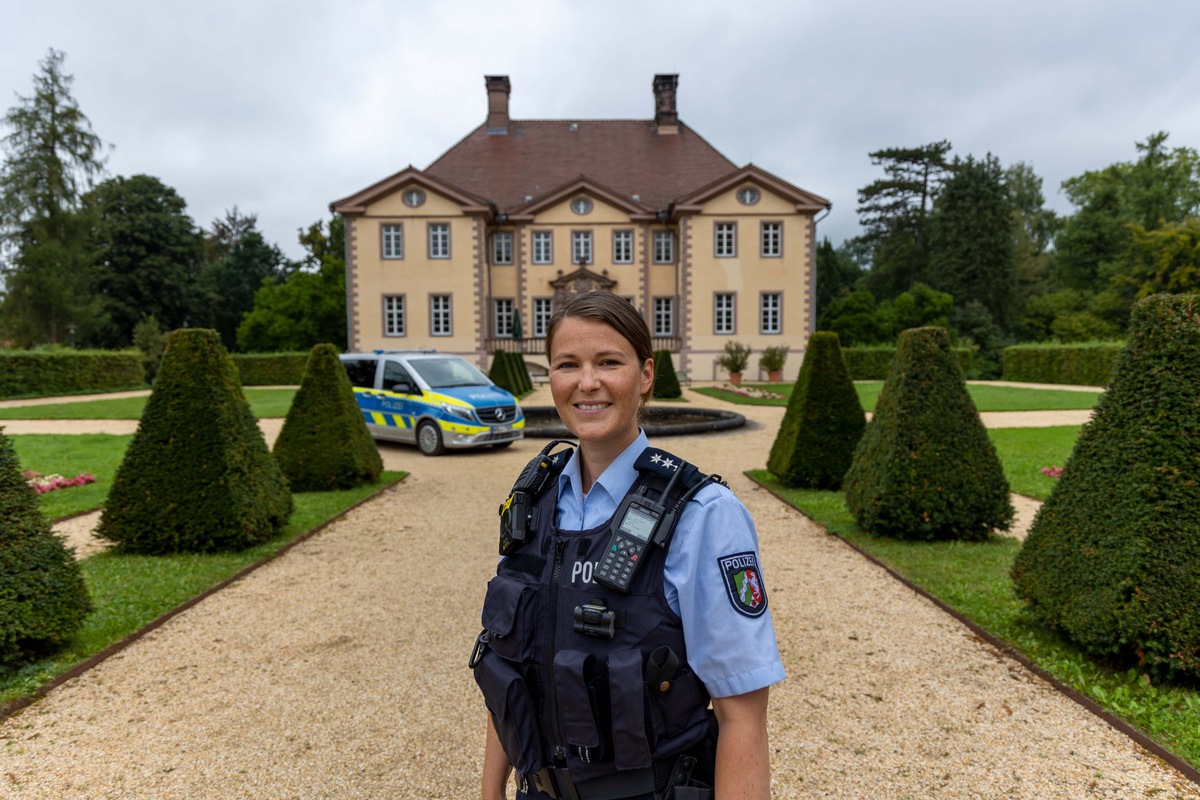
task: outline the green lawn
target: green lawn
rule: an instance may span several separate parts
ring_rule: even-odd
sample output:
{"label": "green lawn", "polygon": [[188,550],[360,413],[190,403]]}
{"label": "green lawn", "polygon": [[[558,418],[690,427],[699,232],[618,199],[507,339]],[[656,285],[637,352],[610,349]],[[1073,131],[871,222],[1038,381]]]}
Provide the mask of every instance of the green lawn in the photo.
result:
{"label": "green lawn", "polygon": [[380,484],[342,491],[294,494],[295,511],[287,527],[272,541],[241,552],[198,555],[150,556],[123,555],[110,552],[99,553],[80,562],[95,608],[69,647],[47,658],[16,670],[0,670],[0,705],[26,695],[93,655],[239,571],[274,554],[287,544],[323,523],[339,516],[349,507],[404,477],[404,472],[383,472]]}
{"label": "green lawn", "polygon": [[1002,463],[1011,491],[1041,500],[1047,499],[1056,480],[1041,473],[1042,467],[1063,466],[1073,449],[1080,431],[1080,426],[1057,426],[1044,428],[1025,428],[989,429],[988,434]]}
{"label": "green lawn", "polygon": [[[140,419],[147,397],[142,397],[105,399],[54,404],[0,408],[0,419],[118,419],[133,420]],[[256,418],[282,418],[286,416],[296,389],[281,389],[245,388],[244,392]]]}
{"label": "green lawn", "polygon": [[[967,389],[979,411],[1071,410],[1093,408],[1101,392],[1025,388],[999,385],[968,384]],[[781,400],[747,398],[713,387],[695,387],[695,391],[714,398],[740,404],[785,406],[795,384],[789,383],[775,384],[746,384],[751,386],[783,395]],[[882,381],[861,381],[854,384],[865,411],[873,410],[883,386]]]}
{"label": "green lawn", "polygon": [[995,537],[983,543],[943,542],[907,542],[871,536],[859,529],[844,504],[842,493],[787,489],[774,482],[770,473],[755,470],[747,475],[773,491],[823,527],[857,547],[868,552],[993,635],[1025,654],[1030,660],[1144,732],[1193,765],[1200,766],[1200,691],[1193,687],[1160,685],[1147,679],[1137,669],[1102,666],[1032,618],[1014,592],[1009,572],[1021,544],[1010,537]]}
{"label": "green lawn", "polygon": [[48,492],[38,497],[43,511],[52,520],[100,508],[103,504],[132,435],[98,434],[65,435],[23,434],[10,436],[22,468],[45,474],[58,473],[70,478],[87,471],[97,479],[95,483]]}

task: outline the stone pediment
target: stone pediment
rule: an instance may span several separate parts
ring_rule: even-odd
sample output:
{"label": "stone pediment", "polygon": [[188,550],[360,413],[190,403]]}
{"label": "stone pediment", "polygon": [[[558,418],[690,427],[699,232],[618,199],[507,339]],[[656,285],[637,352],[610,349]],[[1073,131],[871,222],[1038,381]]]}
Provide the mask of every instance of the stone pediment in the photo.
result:
{"label": "stone pediment", "polygon": [[555,290],[556,296],[580,294],[596,290],[603,290],[612,291],[617,282],[607,276],[607,269],[601,274],[594,273],[585,266],[566,274],[561,274],[549,283]]}

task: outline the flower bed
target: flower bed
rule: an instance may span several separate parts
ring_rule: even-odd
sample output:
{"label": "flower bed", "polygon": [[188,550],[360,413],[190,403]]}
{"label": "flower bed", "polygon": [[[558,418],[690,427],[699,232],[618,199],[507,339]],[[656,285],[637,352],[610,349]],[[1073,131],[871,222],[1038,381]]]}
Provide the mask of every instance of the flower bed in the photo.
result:
{"label": "flower bed", "polygon": [[38,494],[42,494],[61,489],[89,484],[95,482],[96,478],[89,473],[85,472],[71,478],[58,474],[43,475],[33,471],[26,471],[22,473],[28,485]]}
{"label": "flower bed", "polygon": [[745,397],[759,399],[776,399],[780,400],[785,399],[784,395],[752,387],[744,386],[736,386],[730,383],[726,383],[717,388],[723,391]]}

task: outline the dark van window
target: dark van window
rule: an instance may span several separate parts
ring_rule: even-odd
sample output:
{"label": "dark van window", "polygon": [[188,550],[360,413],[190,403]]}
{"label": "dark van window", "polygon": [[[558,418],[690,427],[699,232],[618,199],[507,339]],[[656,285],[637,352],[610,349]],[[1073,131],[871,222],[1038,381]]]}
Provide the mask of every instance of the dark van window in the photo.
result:
{"label": "dark van window", "polygon": [[411,386],[415,384],[408,371],[400,364],[394,361],[388,360],[384,362],[384,370],[382,388],[386,391],[394,391],[393,387],[398,384],[405,383]]}
{"label": "dark van window", "polygon": [[373,389],[378,360],[370,359],[360,359],[358,360],[347,360],[343,362],[352,385],[363,388]]}

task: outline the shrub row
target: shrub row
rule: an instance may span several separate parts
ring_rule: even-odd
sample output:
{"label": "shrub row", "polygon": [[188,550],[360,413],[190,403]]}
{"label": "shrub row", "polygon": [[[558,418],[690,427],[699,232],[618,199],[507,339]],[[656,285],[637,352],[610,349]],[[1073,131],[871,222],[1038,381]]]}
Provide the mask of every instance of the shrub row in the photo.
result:
{"label": "shrub row", "polygon": [[1089,342],[1070,344],[1023,344],[1006,347],[1003,352],[1003,380],[1059,384],[1071,384],[1095,386],[1107,386],[1111,378],[1114,365],[1123,346],[1122,342]]}
{"label": "shrub row", "polygon": [[141,353],[133,350],[121,351],[0,351],[0,398],[33,395],[46,396],[115,389],[143,385],[145,378]]}
{"label": "shrub row", "polygon": [[241,386],[297,386],[302,382],[309,356],[309,352],[281,352],[279,353],[258,353],[234,354],[232,357],[239,370]]}
{"label": "shrub row", "polygon": [[[843,348],[842,352],[852,380],[885,380],[896,355],[897,347],[891,345],[852,346]],[[974,349],[966,347],[954,347],[953,351],[960,369],[965,374],[972,368]]]}

